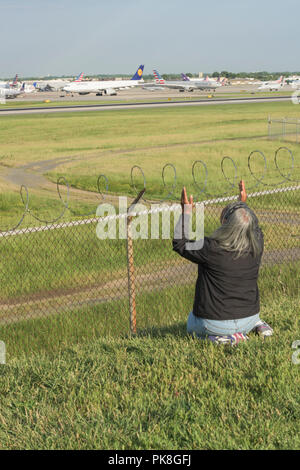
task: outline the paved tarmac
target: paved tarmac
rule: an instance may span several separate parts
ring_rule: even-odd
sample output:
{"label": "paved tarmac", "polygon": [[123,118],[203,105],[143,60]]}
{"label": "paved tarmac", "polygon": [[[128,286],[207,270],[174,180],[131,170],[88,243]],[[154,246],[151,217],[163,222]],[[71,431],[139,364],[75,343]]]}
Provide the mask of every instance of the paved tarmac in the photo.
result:
{"label": "paved tarmac", "polygon": [[[212,93],[205,91],[183,92],[168,89],[151,91],[138,87],[128,90],[119,91],[117,96],[101,96],[99,97],[94,94],[82,95],[77,94],[71,95],[67,95],[63,92],[37,92],[25,95],[13,100],[20,109],[5,108],[5,104],[0,106],[0,115],[25,114],[48,113],[84,111],[105,111],[103,110],[155,107],[186,106],[194,106],[220,104],[236,104],[248,102],[257,103],[255,102],[284,101],[291,100],[291,95],[285,96],[280,96],[276,93],[269,92],[267,96],[262,96],[261,92],[257,91],[257,86],[253,85],[247,85],[243,86],[222,86]],[[40,106],[32,108],[29,107],[30,102],[41,102]],[[283,90],[292,93],[292,87],[284,87]],[[46,100],[50,100],[51,105],[44,103]],[[245,93],[253,95],[247,97],[243,96]],[[9,104],[13,101],[9,99]],[[147,102],[151,99],[151,103]]]}

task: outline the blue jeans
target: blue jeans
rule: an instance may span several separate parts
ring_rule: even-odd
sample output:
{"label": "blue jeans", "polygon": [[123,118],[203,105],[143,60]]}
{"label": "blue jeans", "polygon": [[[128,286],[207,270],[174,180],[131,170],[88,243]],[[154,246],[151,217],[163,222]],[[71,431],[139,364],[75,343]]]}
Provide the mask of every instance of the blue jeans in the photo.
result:
{"label": "blue jeans", "polygon": [[196,317],[192,312],[190,312],[187,323],[187,331],[190,335],[194,333],[199,337],[225,335],[231,335],[235,333],[240,333],[247,334],[254,328],[256,323],[260,320],[259,313],[255,315],[248,317],[240,319],[234,320],[215,320],[205,319],[200,317]]}

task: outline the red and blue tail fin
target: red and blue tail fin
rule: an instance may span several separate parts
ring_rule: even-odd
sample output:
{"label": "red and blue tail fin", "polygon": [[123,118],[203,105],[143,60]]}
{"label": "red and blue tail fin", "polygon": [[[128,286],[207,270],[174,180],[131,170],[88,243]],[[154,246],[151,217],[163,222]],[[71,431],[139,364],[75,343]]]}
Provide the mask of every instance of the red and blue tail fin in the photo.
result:
{"label": "red and blue tail fin", "polygon": [[18,80],[18,74],[16,74],[14,79],[12,83],[11,84],[12,88],[13,87],[17,86]]}
{"label": "red and blue tail fin", "polygon": [[144,66],[145,65],[140,65],[135,73],[131,79],[132,80],[141,80],[143,74]]}
{"label": "red and blue tail fin", "polygon": [[153,72],[155,79],[156,83],[163,84],[165,83],[165,81],[161,76],[157,70],[153,70]]}
{"label": "red and blue tail fin", "polygon": [[84,73],[83,72],[81,73],[76,77],[75,82],[81,82],[83,78]]}

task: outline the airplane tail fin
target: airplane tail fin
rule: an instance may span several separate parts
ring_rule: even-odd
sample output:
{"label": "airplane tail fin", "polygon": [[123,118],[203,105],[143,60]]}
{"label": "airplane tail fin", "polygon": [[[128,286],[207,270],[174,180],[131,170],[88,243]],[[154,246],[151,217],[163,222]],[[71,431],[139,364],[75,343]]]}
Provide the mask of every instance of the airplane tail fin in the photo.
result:
{"label": "airplane tail fin", "polygon": [[37,82],[33,82],[33,84],[32,84],[34,88],[37,88]]}
{"label": "airplane tail fin", "polygon": [[84,73],[83,72],[81,73],[76,77],[75,82],[81,82],[83,78]]}
{"label": "airplane tail fin", "polygon": [[186,74],[182,73],[181,74],[182,80],[185,81],[190,81],[190,79]]}
{"label": "airplane tail fin", "polygon": [[141,80],[143,74],[144,66],[145,65],[140,65],[135,73],[131,79],[132,80]]}
{"label": "airplane tail fin", "polygon": [[283,78],[285,77],[282,76],[281,75],[277,81],[277,83],[282,83],[283,82]]}
{"label": "airplane tail fin", "polygon": [[20,87],[20,92],[24,92],[25,90],[25,82],[23,82],[21,88]]}
{"label": "airplane tail fin", "polygon": [[18,74],[16,74],[14,79],[12,83],[12,86],[16,86],[18,82]]}
{"label": "airplane tail fin", "polygon": [[163,84],[165,83],[165,81],[161,76],[157,70],[153,70],[153,72],[155,79],[156,83]]}

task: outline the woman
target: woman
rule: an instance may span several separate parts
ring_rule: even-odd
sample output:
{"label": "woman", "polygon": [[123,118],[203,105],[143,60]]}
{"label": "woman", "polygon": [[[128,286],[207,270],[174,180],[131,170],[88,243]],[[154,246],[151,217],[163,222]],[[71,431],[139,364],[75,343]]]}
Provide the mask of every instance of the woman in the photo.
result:
{"label": "woman", "polygon": [[[191,249],[193,243],[184,237],[184,226],[192,212],[193,200],[192,195],[189,202],[185,188],[183,188],[181,201],[184,217],[181,217],[176,227],[173,248],[178,254],[191,261],[198,264],[198,278],[196,284],[193,309],[188,318],[187,329],[188,333],[209,339],[214,342],[234,344],[248,339],[247,335],[251,330],[265,337],[273,334],[273,329],[259,318],[260,303],[257,282],[263,249],[263,235],[256,216],[246,203],[247,196],[244,183],[242,180],[239,185],[240,193],[239,201],[230,204],[223,209],[221,216],[221,226],[209,237],[205,237],[202,249]],[[183,234],[179,239],[178,232]]]}

